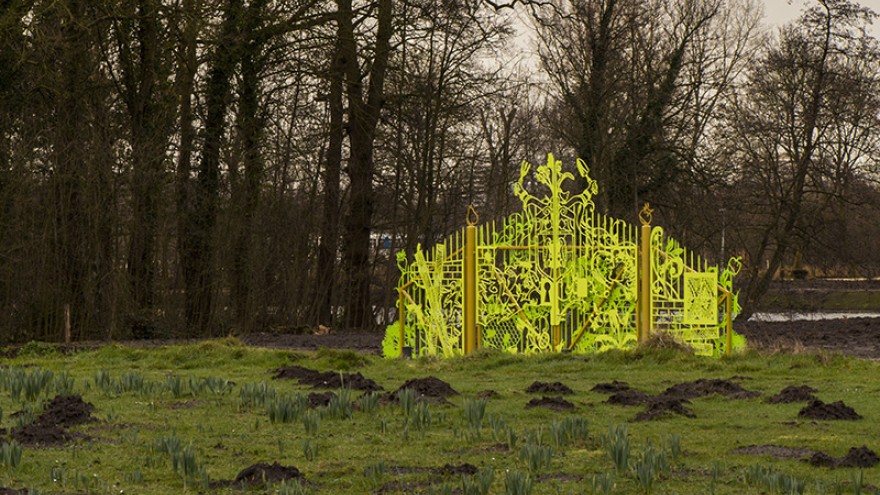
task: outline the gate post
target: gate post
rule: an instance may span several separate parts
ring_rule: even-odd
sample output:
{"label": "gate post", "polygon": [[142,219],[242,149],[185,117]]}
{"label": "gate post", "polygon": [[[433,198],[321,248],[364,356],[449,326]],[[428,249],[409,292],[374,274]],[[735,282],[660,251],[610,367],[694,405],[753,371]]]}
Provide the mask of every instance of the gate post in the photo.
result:
{"label": "gate post", "polygon": [[652,322],[652,314],[651,287],[652,283],[651,262],[651,217],[653,211],[646,202],[639,214],[639,218],[642,225],[639,241],[639,253],[638,274],[639,288],[637,296],[637,340],[640,344],[650,337]]}
{"label": "gate post", "polygon": [[477,347],[476,316],[477,295],[476,270],[477,227],[478,217],[473,207],[469,205],[467,217],[467,225],[465,233],[465,241],[463,255],[463,320],[462,325],[463,329],[462,342],[463,354],[467,355],[474,351]]}

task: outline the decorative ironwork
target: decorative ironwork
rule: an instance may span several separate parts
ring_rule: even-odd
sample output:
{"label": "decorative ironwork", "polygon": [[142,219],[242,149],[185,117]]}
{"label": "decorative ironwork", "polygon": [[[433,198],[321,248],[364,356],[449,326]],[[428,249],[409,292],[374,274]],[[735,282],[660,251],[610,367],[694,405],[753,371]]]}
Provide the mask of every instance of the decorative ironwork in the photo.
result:
{"label": "decorative ironwork", "polygon": [[[665,237],[660,227],[650,228],[652,210],[646,205],[638,215],[645,231],[650,233],[650,245],[645,244],[649,269],[639,268],[638,230],[620,220],[596,213],[593,197],[599,190],[585,163],[578,159],[576,169],[586,185],[582,193],[572,194],[565,188],[575,175],[562,169],[562,163],[549,154],[547,163],[534,169],[535,186],[549,193],[537,197],[524,186],[532,166],[524,162],[514,192],[522,202],[522,210],[508,217],[498,228],[493,224],[478,225],[479,219],[472,207],[468,210],[466,229],[425,252],[418,245],[409,265],[405,253],[397,254],[401,277],[398,289],[400,320],[388,328],[384,344],[385,356],[398,356],[406,345],[418,355],[453,356],[480,346],[515,352],[573,351],[588,352],[634,346],[638,336],[657,330],[668,331],[703,354],[719,354],[745,342],[733,334],[730,323],[739,309],[731,284],[740,262],[733,259],[722,272]],[[639,302],[639,280],[645,284],[646,301]],[[648,311],[640,324],[636,317],[638,311]],[[638,324],[649,327],[637,332]]]}

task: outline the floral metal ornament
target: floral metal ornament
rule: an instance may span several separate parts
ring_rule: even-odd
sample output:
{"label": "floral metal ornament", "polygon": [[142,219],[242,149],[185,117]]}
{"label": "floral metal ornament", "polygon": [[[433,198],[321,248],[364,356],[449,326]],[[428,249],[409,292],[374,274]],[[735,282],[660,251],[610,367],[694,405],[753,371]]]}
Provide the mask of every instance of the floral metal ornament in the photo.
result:
{"label": "floral metal ornament", "polygon": [[734,258],[722,272],[665,237],[661,228],[650,226],[652,210],[646,205],[639,215],[643,232],[623,221],[597,213],[593,198],[599,192],[586,164],[578,159],[576,169],[586,185],[583,191],[573,195],[566,186],[576,178],[550,154],[547,162],[533,170],[534,186],[526,186],[532,167],[524,161],[514,191],[522,203],[522,210],[508,217],[501,225],[480,224],[473,207],[468,210],[467,227],[426,252],[418,245],[409,264],[405,253],[397,254],[400,271],[398,322],[388,327],[383,345],[386,357],[399,356],[406,347],[417,355],[455,356],[482,347],[525,353],[556,351],[587,352],[631,348],[652,332],[664,330],[702,354],[717,355],[744,344],[744,339],[734,334],[730,323],[739,309],[731,283],[741,263]]}

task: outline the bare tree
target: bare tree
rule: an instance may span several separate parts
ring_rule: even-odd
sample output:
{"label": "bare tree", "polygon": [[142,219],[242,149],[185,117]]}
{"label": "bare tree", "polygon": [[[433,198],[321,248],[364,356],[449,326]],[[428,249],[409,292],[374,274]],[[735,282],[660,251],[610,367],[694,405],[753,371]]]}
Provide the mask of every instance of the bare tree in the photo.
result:
{"label": "bare tree", "polygon": [[747,284],[744,289],[746,311],[751,311],[766,291],[769,283],[798,244],[798,234],[811,231],[819,214],[828,207],[829,201],[842,199],[868,159],[876,160],[877,121],[880,110],[877,97],[880,56],[876,40],[865,34],[864,25],[877,14],[846,0],[818,0],[817,5],[807,10],[796,22],[781,29],[777,38],[768,42],[752,66],[744,92],[737,101],[731,128],[735,159],[740,166],[737,189],[748,196],[740,199],[748,212],[746,219],[750,229],[743,245],[748,246]]}

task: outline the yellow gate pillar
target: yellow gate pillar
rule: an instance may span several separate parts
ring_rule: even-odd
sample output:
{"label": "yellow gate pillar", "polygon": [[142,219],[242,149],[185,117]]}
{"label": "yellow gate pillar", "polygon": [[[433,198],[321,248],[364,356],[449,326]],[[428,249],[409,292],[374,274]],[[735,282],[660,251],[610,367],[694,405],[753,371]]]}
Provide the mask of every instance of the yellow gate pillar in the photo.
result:
{"label": "yellow gate pillar", "polygon": [[652,314],[651,287],[652,283],[651,264],[651,219],[653,211],[646,202],[639,214],[639,218],[642,225],[639,240],[639,252],[638,277],[639,285],[637,297],[637,338],[639,343],[643,342],[649,338],[652,328]]}
{"label": "yellow gate pillar", "polygon": [[477,347],[476,311],[477,303],[477,272],[476,268],[477,260],[477,228],[478,216],[473,208],[469,206],[467,217],[467,225],[465,233],[465,239],[463,257],[463,320],[462,324],[463,328],[462,342],[463,354],[467,355],[474,351]]}

